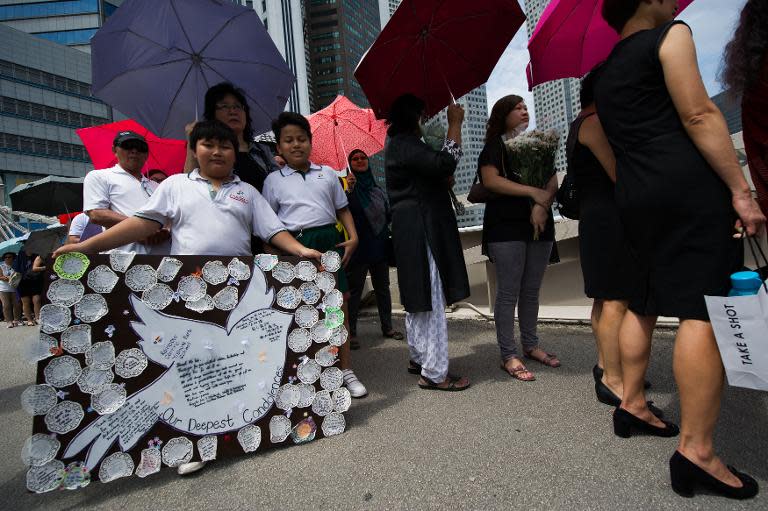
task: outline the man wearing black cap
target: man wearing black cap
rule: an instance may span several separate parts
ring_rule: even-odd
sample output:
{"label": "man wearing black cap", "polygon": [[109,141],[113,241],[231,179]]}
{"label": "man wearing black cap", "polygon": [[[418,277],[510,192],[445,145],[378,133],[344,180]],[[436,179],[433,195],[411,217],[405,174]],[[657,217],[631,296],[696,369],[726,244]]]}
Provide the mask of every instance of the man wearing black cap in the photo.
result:
{"label": "man wearing black cap", "polygon": [[[95,170],[87,174],[84,181],[84,199],[83,210],[93,223],[108,228],[131,216],[145,205],[157,185],[142,175],[141,170],[148,157],[148,144],[142,136],[132,131],[122,131],[116,136],[113,143],[113,149],[118,161],[117,165],[109,169]],[[169,234],[164,228],[157,233],[141,243],[132,243],[117,249],[141,254],[166,254],[170,251]]]}

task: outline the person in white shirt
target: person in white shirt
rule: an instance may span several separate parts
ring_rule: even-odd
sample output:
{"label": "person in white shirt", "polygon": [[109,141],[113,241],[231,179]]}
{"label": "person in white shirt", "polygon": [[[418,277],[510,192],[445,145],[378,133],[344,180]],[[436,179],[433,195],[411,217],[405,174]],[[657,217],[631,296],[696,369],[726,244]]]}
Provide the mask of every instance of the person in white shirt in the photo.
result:
{"label": "person in white shirt", "polygon": [[251,233],[276,246],[288,254],[306,258],[320,259],[320,252],[305,247],[291,235],[256,189],[232,174],[235,158],[236,137],[228,127],[218,121],[204,121],[197,123],[190,136],[190,146],[194,148],[200,167],[189,174],[178,174],[170,177],[158,187],[149,201],[131,217],[100,234],[83,242],[63,246],[54,253],[54,257],[67,252],[100,252],[145,238],[157,230],[159,225],[171,225],[171,255],[216,255],[251,256],[250,244]]}
{"label": "person in white shirt", "polygon": [[[113,150],[119,163],[110,169],[94,170],[87,174],[84,181],[84,199],[83,210],[93,223],[108,229],[130,217],[145,205],[158,185],[142,175],[141,170],[148,157],[148,144],[142,136],[134,132],[124,131],[117,135],[113,143]],[[168,240],[170,236],[169,231],[161,226],[148,234],[146,238],[117,248],[121,251],[143,254],[154,254],[163,255],[168,253],[170,246]]]}
{"label": "person in white shirt", "polygon": [[[342,308],[345,316],[345,327],[348,328],[348,285],[344,268],[358,244],[358,240],[353,218],[348,207],[348,201],[337,176],[333,169],[311,163],[309,159],[312,147],[311,142],[312,137],[310,125],[303,115],[292,112],[282,112],[272,124],[277,144],[277,151],[286,163],[285,167],[269,175],[265,181],[263,192],[265,198],[282,222],[304,245],[321,251],[336,250],[342,257],[342,266],[337,273],[338,288],[345,296],[345,303]],[[350,343],[346,342],[341,346],[339,356],[344,382],[352,397],[361,398],[367,395],[367,390],[351,369]],[[346,242],[336,227],[337,217],[350,237]]]}
{"label": "person in white shirt", "polygon": [[71,220],[67,239],[67,243],[76,243],[87,239],[104,231],[104,228],[90,221],[89,217],[84,213],[80,213]]}
{"label": "person in white shirt", "polygon": [[2,303],[3,314],[9,328],[13,328],[19,324],[21,319],[21,310],[15,287],[10,284],[10,277],[17,272],[13,269],[13,265],[16,255],[12,252],[8,252],[3,254],[0,264],[0,299]]}

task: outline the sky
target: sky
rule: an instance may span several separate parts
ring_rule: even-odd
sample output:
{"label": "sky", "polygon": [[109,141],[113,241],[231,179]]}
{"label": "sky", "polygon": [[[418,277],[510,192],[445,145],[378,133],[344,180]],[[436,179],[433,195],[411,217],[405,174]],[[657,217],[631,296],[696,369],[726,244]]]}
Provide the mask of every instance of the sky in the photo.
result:
{"label": "sky", "polygon": [[[724,47],[731,38],[745,0],[695,0],[679,17],[691,26],[696,44],[702,76],[710,96],[717,94],[723,89],[717,80],[717,74],[720,67]],[[535,117],[533,95],[527,89],[527,82],[525,76],[525,68],[529,60],[527,49],[527,32],[525,24],[518,32],[502,56],[487,83],[488,110],[491,109],[496,100],[508,94],[517,94],[524,97],[531,113],[531,126],[535,124]]]}

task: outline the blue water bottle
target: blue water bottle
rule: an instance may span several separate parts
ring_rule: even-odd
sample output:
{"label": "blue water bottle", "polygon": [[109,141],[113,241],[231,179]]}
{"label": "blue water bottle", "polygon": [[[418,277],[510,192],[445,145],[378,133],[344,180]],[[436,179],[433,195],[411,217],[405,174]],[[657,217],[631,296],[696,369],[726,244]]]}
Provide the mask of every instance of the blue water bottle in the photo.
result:
{"label": "blue water bottle", "polygon": [[753,271],[742,271],[731,274],[731,282],[732,288],[728,296],[748,296],[758,294],[759,290],[762,285],[762,282],[758,273]]}

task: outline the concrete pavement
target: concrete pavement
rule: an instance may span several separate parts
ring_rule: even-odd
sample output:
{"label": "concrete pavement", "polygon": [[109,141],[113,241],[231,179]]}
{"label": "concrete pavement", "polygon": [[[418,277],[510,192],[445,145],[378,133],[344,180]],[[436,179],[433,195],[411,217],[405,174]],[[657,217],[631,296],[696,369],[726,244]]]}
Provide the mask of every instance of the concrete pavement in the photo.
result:
{"label": "concrete pavement", "polygon": [[[611,431],[611,409],[596,402],[590,372],[596,353],[589,328],[572,325],[547,325],[539,329],[543,348],[556,352],[564,364],[557,370],[530,363],[538,379],[532,383],[515,382],[499,370],[493,323],[466,319],[450,322],[452,371],[469,375],[474,387],[456,394],[419,390],[414,376],[404,371],[408,355],[406,343],[380,338],[377,323],[369,316],[358,327],[363,348],[353,353],[356,372],[369,388],[369,397],[355,401],[347,415],[348,431],[341,436],[215,463],[198,475],[180,479],[171,468],[144,479],[126,478],[107,484],[93,483],[85,489],[36,495],[25,492],[25,470],[19,458],[20,447],[31,431],[31,420],[20,408],[19,395],[34,379],[34,366],[23,361],[23,342],[34,334],[31,327],[0,331],[0,461],[0,509],[98,509],[127,511],[153,509],[209,510],[292,509],[672,509],[713,509],[756,510],[768,508],[768,394],[733,388],[727,388],[716,441],[726,461],[757,477],[764,492],[753,501],[735,502],[713,497],[679,498],[669,488],[667,462],[675,447],[675,440],[648,437],[616,438]],[[672,331],[657,332],[649,378],[655,384],[649,396],[675,421],[680,416],[671,370]]]}

